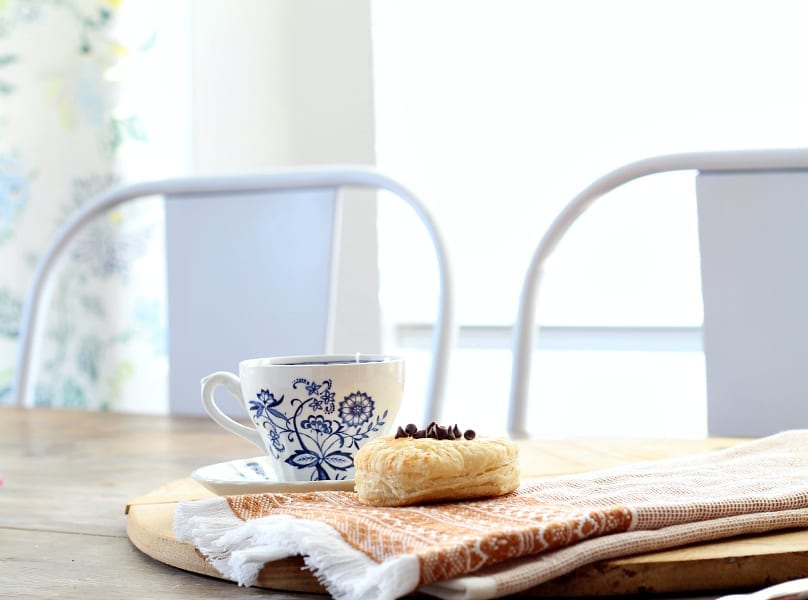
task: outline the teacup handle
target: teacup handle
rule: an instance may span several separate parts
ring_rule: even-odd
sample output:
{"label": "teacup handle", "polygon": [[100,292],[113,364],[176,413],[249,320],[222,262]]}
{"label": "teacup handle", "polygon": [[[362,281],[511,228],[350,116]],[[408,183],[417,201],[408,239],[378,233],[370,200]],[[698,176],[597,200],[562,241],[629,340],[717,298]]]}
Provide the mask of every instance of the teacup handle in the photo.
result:
{"label": "teacup handle", "polygon": [[244,425],[234,420],[227,415],[216,405],[213,394],[217,387],[224,386],[230,394],[240,401],[243,406],[244,404],[239,377],[228,372],[217,372],[203,378],[201,382],[201,394],[204,407],[211,418],[223,428],[251,442],[265,452],[266,450],[260,434],[256,428]]}

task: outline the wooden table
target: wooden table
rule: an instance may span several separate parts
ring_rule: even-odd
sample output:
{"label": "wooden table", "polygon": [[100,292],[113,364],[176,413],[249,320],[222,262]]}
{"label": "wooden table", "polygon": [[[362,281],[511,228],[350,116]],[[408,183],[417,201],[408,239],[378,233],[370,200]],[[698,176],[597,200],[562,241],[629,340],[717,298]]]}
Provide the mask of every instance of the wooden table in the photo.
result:
{"label": "wooden table", "polygon": [[[206,417],[147,416],[48,410],[0,409],[0,469],[6,484],[0,488],[0,596],[27,598],[75,596],[80,597],[240,598],[256,596],[280,598],[323,598],[317,595],[240,588],[231,583],[170,567],[140,552],[128,539],[125,507],[132,500],[129,522],[143,518],[150,497],[170,501],[156,511],[171,511],[171,493],[207,493],[187,476],[194,468],[224,460],[255,456],[255,447],[224,431]],[[772,581],[808,575],[808,532],[798,531],[734,540],[606,562],[580,569],[563,581],[546,584],[534,592],[552,596],[564,594],[591,595],[642,590],[645,582],[652,581],[663,594],[673,589],[691,591],[748,583],[757,587],[768,572]],[[622,440],[527,441],[522,446],[522,469],[525,476],[556,475],[698,452],[726,446],[733,440]],[[174,546],[169,529],[166,538],[157,541]],[[190,569],[206,572],[198,561]],[[195,558],[192,547],[180,550]]]}
{"label": "wooden table", "polygon": [[[0,469],[5,481],[0,490],[0,598],[193,598],[206,599],[267,597],[266,590],[242,588],[225,581],[204,577],[161,564],[137,550],[127,538],[126,502],[171,480],[186,477],[194,468],[228,459],[255,456],[256,447],[224,431],[207,417],[148,416],[54,410],[23,410],[0,407]],[[319,598],[323,596],[283,593],[278,598]]]}

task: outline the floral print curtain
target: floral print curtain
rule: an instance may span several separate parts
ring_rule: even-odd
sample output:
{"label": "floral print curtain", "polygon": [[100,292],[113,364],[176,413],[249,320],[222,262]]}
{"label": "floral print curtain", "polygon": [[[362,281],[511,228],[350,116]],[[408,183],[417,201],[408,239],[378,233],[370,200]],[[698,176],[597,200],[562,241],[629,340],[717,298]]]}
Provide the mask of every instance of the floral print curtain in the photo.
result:
{"label": "floral print curtain", "polygon": [[[146,27],[130,38],[117,34],[123,6],[117,0],[0,0],[0,404],[16,403],[11,389],[16,365],[16,345],[20,313],[37,259],[66,218],[101,190],[127,181],[126,148],[149,144],[149,126],[123,98],[121,82],[127,67],[152,51],[157,32]],[[166,409],[165,303],[162,258],[162,207],[158,200],[147,200],[115,210],[98,220],[70,249],[53,290],[35,387],[35,404],[42,406],[159,412]]]}

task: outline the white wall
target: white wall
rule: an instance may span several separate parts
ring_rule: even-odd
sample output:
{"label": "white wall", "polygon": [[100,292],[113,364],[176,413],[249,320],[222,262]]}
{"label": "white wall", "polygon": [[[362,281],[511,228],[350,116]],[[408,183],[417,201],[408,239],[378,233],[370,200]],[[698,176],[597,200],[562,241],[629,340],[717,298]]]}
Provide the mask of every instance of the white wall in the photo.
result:
{"label": "white wall", "polygon": [[[337,3],[326,0],[243,0],[225,5],[215,0],[195,0],[191,3],[192,21],[192,165],[195,172],[218,173],[320,163],[375,163],[370,0],[346,0]],[[378,290],[375,199],[366,192],[352,192],[346,196],[339,234],[342,241],[334,350],[340,352],[379,352],[381,342]]]}

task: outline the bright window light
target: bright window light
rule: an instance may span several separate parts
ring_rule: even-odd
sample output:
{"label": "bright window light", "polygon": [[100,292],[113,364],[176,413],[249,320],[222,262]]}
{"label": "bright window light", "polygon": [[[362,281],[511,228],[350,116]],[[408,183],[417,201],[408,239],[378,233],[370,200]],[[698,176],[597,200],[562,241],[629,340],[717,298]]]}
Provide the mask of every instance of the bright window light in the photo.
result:
{"label": "bright window light", "polygon": [[[519,291],[530,256],[547,225],[567,201],[595,178],[623,164],[654,155],[690,151],[808,146],[808,79],[801,77],[808,45],[804,30],[808,5],[793,0],[772,2],[596,0],[473,2],[459,0],[394,2],[375,0],[373,10],[378,165],[405,182],[431,206],[444,229],[454,263],[460,325],[512,325]],[[631,184],[603,199],[575,225],[554,256],[539,297],[538,322],[550,326],[699,328],[702,316],[694,177],[688,173],[654,176]],[[701,435],[706,431],[703,357],[700,352],[592,352],[581,350],[537,352],[535,373],[541,389],[535,409],[537,428],[544,435],[590,435],[593,429],[618,435]],[[430,263],[428,242],[421,240],[415,221],[393,203],[380,203],[380,235],[384,313],[392,325],[429,323],[434,316],[435,280],[423,266]],[[447,411],[454,414],[470,410],[488,414],[493,402],[503,407],[507,398],[510,354],[506,350],[477,361],[488,349],[462,348],[456,358]],[[652,418],[654,409],[679,397],[679,418]],[[587,423],[568,422],[557,410],[568,404],[572,413],[592,416]],[[620,408],[595,418],[593,410],[600,405]]]}

